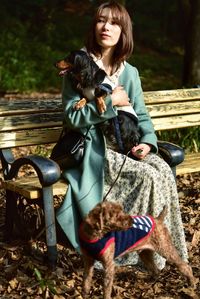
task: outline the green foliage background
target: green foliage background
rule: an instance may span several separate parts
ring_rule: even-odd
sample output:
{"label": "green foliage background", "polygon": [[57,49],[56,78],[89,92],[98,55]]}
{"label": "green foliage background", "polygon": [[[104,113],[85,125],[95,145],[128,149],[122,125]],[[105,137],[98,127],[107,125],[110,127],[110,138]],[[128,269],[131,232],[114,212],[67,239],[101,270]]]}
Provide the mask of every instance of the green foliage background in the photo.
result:
{"label": "green foliage background", "polygon": [[[79,48],[84,44],[84,37],[96,6],[100,1],[76,1],[76,2],[60,0],[51,1],[43,0],[8,0],[10,1],[1,0],[0,7],[0,90],[3,91],[49,91],[60,88],[60,81],[53,66],[56,60],[64,56],[71,50]],[[149,6],[149,1],[145,0],[141,1],[124,1],[133,20],[135,45],[135,50],[130,61],[139,68],[142,80],[144,90],[176,88],[181,87],[181,77],[183,54],[183,46],[182,33],[180,29],[180,22],[174,23],[180,18],[176,1],[169,0],[166,6],[165,1],[160,0],[154,1]]]}
{"label": "green foliage background", "polygon": [[[94,12],[95,6],[104,1],[93,1],[86,0],[82,1],[52,0],[1,0],[0,7],[0,92],[30,92],[34,91],[45,92],[59,92],[61,88],[61,80],[58,76],[54,64],[57,60],[64,57],[69,51],[82,47],[84,43],[84,37]],[[184,49],[184,28],[180,12],[178,0],[170,0],[166,1],[160,0],[155,1],[143,0],[128,0],[123,2],[126,6],[133,21],[135,48],[130,63],[136,66],[139,70],[144,90],[154,90],[182,88],[182,72]],[[176,130],[159,133],[159,137],[172,141],[178,142],[184,147],[193,151],[197,151],[200,145],[200,141],[198,140],[199,128]]]}

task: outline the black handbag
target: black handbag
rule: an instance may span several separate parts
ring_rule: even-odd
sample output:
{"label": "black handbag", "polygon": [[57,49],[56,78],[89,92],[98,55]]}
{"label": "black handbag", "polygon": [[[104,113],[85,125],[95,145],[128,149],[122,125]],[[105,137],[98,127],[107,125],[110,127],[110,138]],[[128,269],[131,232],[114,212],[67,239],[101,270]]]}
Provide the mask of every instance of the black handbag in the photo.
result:
{"label": "black handbag", "polygon": [[82,161],[84,156],[85,144],[85,140],[89,131],[90,127],[88,129],[85,135],[84,135],[79,132],[73,130],[69,130],[67,131],[63,130],[58,141],[54,147],[53,146],[52,152],[50,158],[56,162],[57,162],[61,169],[66,169],[75,167],[79,165]]}

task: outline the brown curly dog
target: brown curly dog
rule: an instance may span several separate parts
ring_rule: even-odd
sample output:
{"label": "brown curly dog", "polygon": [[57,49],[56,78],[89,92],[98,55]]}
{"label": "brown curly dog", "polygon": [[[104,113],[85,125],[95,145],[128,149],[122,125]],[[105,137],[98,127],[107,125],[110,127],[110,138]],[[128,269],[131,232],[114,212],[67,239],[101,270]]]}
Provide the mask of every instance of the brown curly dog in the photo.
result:
{"label": "brown curly dog", "polygon": [[169,232],[163,221],[168,209],[165,207],[158,217],[154,219],[152,216],[131,216],[125,213],[120,205],[112,202],[105,201],[97,205],[88,215],[81,224],[79,235],[84,264],[83,291],[83,296],[86,297],[90,291],[93,272],[94,261],[98,260],[102,262],[105,271],[104,278],[104,299],[110,299],[112,289],[114,274],[114,258],[125,253],[133,251],[137,251],[140,257],[146,266],[153,274],[157,274],[159,271],[153,260],[153,252],[157,252],[169,262],[175,264],[179,270],[188,280],[191,285],[194,285],[194,278],[191,267],[181,259],[176,249],[172,243]]}

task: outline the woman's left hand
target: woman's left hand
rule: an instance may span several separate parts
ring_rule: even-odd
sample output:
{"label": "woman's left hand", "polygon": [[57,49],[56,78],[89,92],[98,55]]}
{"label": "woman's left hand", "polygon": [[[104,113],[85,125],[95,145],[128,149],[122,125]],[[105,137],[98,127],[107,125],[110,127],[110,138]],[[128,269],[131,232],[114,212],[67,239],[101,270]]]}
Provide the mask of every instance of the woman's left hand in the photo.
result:
{"label": "woman's left hand", "polygon": [[151,149],[151,145],[147,144],[144,144],[142,143],[138,145],[133,147],[131,150],[131,152],[136,158],[141,159],[145,158],[145,156],[149,153]]}

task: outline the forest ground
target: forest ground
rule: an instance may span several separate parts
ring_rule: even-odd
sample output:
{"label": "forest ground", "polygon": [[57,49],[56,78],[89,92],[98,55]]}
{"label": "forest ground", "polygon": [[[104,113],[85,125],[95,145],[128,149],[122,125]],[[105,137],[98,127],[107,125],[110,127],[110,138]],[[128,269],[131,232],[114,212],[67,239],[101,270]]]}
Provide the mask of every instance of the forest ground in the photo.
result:
{"label": "forest ground", "polygon": [[[24,298],[28,299],[51,298],[55,299],[74,298],[81,299],[81,289],[83,269],[83,264],[80,256],[62,242],[58,246],[58,263],[55,271],[50,271],[41,258],[41,254],[45,249],[45,243],[42,238],[30,241],[28,245],[21,240],[16,240],[9,244],[3,243],[3,228],[5,212],[5,204],[4,191],[0,188],[0,293],[0,298],[3,299],[13,298],[20,299]],[[200,186],[199,173],[187,174],[177,177],[177,183],[180,201],[181,212],[185,230],[190,263],[197,279],[197,285],[195,289],[188,286],[185,280],[173,266],[167,265],[157,278],[153,278],[145,271],[136,267],[123,267],[117,268],[114,283],[113,298],[124,298],[141,299],[139,298],[180,299],[199,298],[200,290],[200,285],[199,281],[200,273],[200,254],[199,250],[200,240]],[[101,270],[95,270],[94,281],[90,298],[102,298],[102,282],[103,276]],[[29,169],[24,169],[26,175],[29,175]]]}

